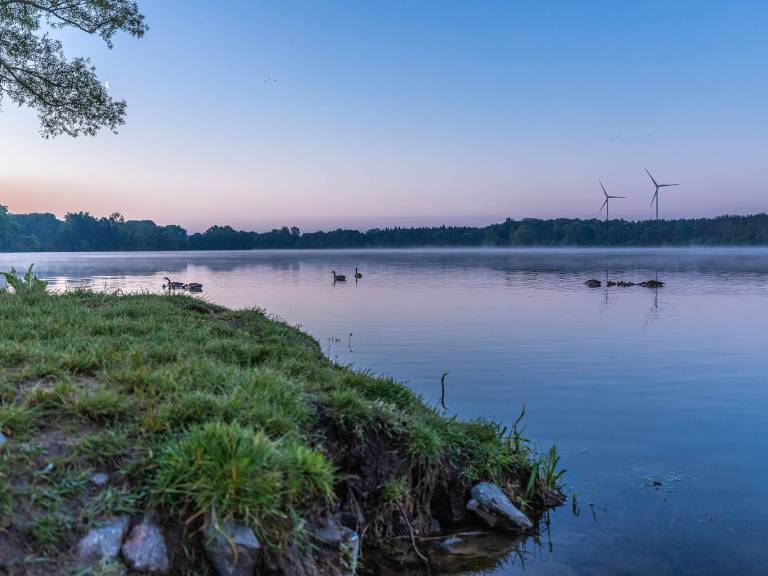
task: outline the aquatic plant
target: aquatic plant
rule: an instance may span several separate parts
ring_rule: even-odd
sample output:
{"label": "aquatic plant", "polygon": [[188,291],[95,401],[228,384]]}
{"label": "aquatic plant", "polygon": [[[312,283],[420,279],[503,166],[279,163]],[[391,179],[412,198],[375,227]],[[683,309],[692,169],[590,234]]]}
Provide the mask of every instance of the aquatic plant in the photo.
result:
{"label": "aquatic plant", "polygon": [[16,270],[12,267],[9,272],[0,272],[9,287],[16,293],[21,295],[30,294],[44,293],[47,287],[47,282],[40,280],[33,272],[34,263],[29,266],[29,268],[22,278],[18,276]]}

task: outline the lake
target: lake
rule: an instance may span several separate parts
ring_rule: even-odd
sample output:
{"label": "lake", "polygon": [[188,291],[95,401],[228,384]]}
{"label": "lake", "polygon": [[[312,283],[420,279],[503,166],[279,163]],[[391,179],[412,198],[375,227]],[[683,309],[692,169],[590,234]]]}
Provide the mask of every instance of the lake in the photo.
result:
{"label": "lake", "polygon": [[[449,412],[464,418],[481,416],[512,423],[525,405],[527,434],[544,450],[555,442],[563,458],[568,494],[576,493],[577,515],[569,503],[552,514],[550,529],[538,543],[528,540],[521,554],[502,563],[492,574],[571,575],[765,575],[768,571],[768,362],[768,250],[758,249],[672,250],[451,250],[68,254],[0,254],[0,270],[32,264],[54,289],[85,286],[98,289],[161,292],[162,277],[204,283],[206,299],[231,307],[259,307],[315,335],[331,359],[401,379],[433,405],[440,402],[440,374],[447,371],[445,401]],[[661,289],[605,287],[606,279],[639,281],[657,278],[666,284]],[[331,270],[347,275],[347,282],[332,284]],[[586,288],[588,277],[603,281],[602,288]],[[356,266],[365,276],[357,283],[352,277]]]}

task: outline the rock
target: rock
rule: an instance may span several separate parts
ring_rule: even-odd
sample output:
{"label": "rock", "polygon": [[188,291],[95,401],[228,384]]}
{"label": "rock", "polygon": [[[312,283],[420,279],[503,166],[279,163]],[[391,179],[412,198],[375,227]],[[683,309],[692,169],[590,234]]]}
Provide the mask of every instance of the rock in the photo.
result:
{"label": "rock", "polygon": [[329,552],[333,549],[333,554],[339,553],[342,567],[342,573],[354,575],[356,571],[360,549],[360,541],[358,533],[347,525],[347,522],[354,523],[354,516],[344,513],[337,513],[332,516],[325,516],[314,522],[312,530],[315,539],[325,545],[325,550]]}
{"label": "rock", "polygon": [[204,545],[206,553],[219,576],[249,576],[253,574],[258,552],[261,547],[252,529],[244,525],[232,522],[228,522],[218,526],[211,522],[208,527]]}
{"label": "rock", "polygon": [[600,281],[595,279],[590,279],[585,282],[585,286],[592,288],[600,287],[602,285]]}
{"label": "rock", "polygon": [[348,574],[355,575],[357,567],[360,549],[360,541],[359,536],[356,531],[346,527],[341,527],[341,538],[340,549],[342,564],[348,571]]}
{"label": "rock", "polygon": [[105,473],[95,473],[89,478],[89,482],[94,485],[99,487],[104,486],[109,482],[109,475]]}
{"label": "rock", "polygon": [[[278,550],[264,549],[264,570],[258,570],[254,572],[254,576],[260,576],[264,574],[275,574],[289,576],[317,576],[321,574],[331,574],[338,576],[346,573],[342,570],[324,571],[317,561],[318,557],[313,554],[308,554],[306,549],[300,548],[295,544],[290,544]],[[335,569],[336,556],[333,563]]]}
{"label": "rock", "polygon": [[99,527],[91,529],[80,541],[77,546],[77,555],[79,560],[83,562],[96,562],[104,560],[114,560],[119,553],[122,540],[128,528],[129,520],[127,516],[116,517],[111,519]]}
{"label": "rock", "polygon": [[312,531],[316,539],[325,544],[332,547],[338,547],[342,540],[342,532],[343,526],[335,516],[325,516],[314,523]]}
{"label": "rock", "polygon": [[516,531],[530,530],[533,526],[529,518],[515,506],[496,484],[486,482],[480,482],[471,489],[471,499],[467,504],[467,508],[476,514],[488,527]]}
{"label": "rock", "polygon": [[129,567],[134,571],[152,574],[167,574],[169,570],[169,562],[166,544],[161,531],[153,521],[148,519],[139,524],[134,526],[121,549],[122,555]]}

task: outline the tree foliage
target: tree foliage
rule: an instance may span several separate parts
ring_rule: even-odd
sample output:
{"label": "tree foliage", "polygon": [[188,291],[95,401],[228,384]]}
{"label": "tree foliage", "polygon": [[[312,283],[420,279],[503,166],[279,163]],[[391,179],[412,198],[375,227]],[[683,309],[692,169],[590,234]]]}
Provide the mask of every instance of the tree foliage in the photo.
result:
{"label": "tree foliage", "polygon": [[114,131],[125,122],[126,101],[113,99],[98,79],[95,69],[87,58],[79,57],[66,59],[61,42],[50,35],[55,30],[68,27],[99,37],[111,48],[114,35],[121,31],[138,38],[143,36],[147,28],[136,3],[129,0],[0,0],[0,106],[6,97],[16,104],[34,109],[40,118],[41,134],[46,138],[64,134],[72,136],[95,135],[101,127]]}
{"label": "tree foliage", "polygon": [[86,212],[68,213],[62,221],[51,214],[9,214],[4,206],[0,206],[0,251],[114,251],[280,249],[453,247],[592,247],[599,246],[632,247],[667,246],[768,245],[768,213],[745,216],[723,216],[715,218],[648,221],[558,219],[546,220],[532,219],[510,220],[484,227],[433,227],[373,229],[366,231],[339,229],[327,232],[302,233],[297,227],[284,227],[266,232],[241,231],[228,226],[213,226],[203,233],[188,234],[185,229],[177,225],[160,226],[149,220],[127,220],[118,213],[98,218]]}

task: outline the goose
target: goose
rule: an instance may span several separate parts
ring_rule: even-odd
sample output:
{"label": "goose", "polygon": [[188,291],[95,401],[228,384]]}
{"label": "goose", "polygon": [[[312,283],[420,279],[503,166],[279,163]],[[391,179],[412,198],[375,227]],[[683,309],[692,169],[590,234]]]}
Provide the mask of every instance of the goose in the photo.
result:
{"label": "goose", "polygon": [[358,273],[358,269],[356,266],[355,270],[355,274],[354,275],[355,279],[359,279],[363,277],[363,274],[359,272]]}
{"label": "goose", "polygon": [[334,282],[341,282],[346,281],[346,276],[337,274],[335,271],[332,271]]}
{"label": "goose", "polygon": [[199,283],[193,282],[184,285],[184,289],[189,290],[187,291],[197,292],[202,291],[203,287],[203,285]]}
{"label": "goose", "polygon": [[590,279],[585,282],[585,286],[592,288],[600,287],[602,283],[598,280],[594,279]]}
{"label": "goose", "polygon": [[179,289],[183,289],[185,288],[185,284],[181,282],[172,282],[167,276],[162,279],[166,280],[167,284],[163,286],[170,290]]}

